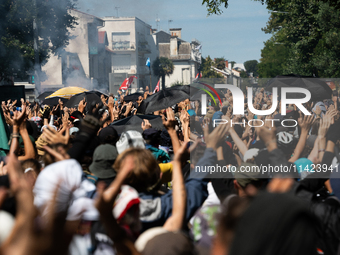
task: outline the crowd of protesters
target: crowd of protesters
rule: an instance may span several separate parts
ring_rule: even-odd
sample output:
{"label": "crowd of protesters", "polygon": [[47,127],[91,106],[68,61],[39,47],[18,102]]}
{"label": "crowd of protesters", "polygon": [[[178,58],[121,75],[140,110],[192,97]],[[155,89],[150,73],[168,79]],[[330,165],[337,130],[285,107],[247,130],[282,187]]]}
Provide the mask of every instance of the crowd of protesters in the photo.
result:
{"label": "crowd of protesters", "polygon": [[[107,98],[102,95],[102,103],[96,104],[82,100],[77,108],[67,109],[61,100],[57,105],[40,105],[36,103],[9,101],[2,103],[2,129],[9,134],[9,151],[1,150],[0,177],[0,255],[43,254],[103,254],[229,254],[233,255],[282,254],[340,254],[340,174],[338,170],[339,151],[337,145],[340,138],[340,118],[338,93],[334,91],[332,98],[318,102],[310,102],[304,105],[312,115],[305,115],[294,105],[287,105],[287,115],[281,115],[280,103],[271,116],[257,116],[247,110],[245,116],[233,115],[233,94],[229,91],[223,91],[222,104],[215,105],[210,99],[205,116],[201,114],[201,102],[186,100],[154,113],[162,118],[163,130],[155,129],[146,118],[141,124],[142,132],[129,130],[119,134],[112,124],[122,119],[138,114],[138,106],[152,93],[147,90],[135,101],[125,102],[123,92],[116,99],[112,94]],[[255,108],[261,110],[270,109],[273,101],[271,94],[258,88],[254,94],[253,103]],[[211,166],[234,166],[237,170],[221,173],[198,173],[194,170]],[[257,127],[248,126],[248,120],[254,120],[254,126],[266,118],[284,120],[298,123],[297,127],[283,127],[280,122],[265,122]],[[291,171],[264,174],[259,169],[264,166],[284,166]],[[260,171],[243,172],[240,167],[254,167]],[[213,125],[216,119],[226,120],[224,125]]]}

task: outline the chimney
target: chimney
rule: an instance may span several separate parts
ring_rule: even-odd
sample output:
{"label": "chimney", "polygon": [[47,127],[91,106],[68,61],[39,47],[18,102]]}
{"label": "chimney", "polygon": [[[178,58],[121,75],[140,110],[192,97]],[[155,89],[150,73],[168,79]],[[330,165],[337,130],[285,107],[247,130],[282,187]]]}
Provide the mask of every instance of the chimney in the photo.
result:
{"label": "chimney", "polygon": [[226,60],[225,63],[226,68],[228,68],[228,60]]}
{"label": "chimney", "polygon": [[170,32],[171,36],[175,36],[179,38],[180,40],[181,38],[181,28],[170,28]]}
{"label": "chimney", "polygon": [[170,41],[170,56],[177,56],[178,54],[178,40],[177,36],[171,36]]}

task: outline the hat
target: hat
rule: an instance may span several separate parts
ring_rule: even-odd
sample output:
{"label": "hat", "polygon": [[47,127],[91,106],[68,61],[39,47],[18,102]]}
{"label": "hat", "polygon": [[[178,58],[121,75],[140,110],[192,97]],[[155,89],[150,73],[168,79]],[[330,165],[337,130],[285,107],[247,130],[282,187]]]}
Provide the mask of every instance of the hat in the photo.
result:
{"label": "hat", "polygon": [[190,117],[191,116],[196,116],[196,112],[192,109],[191,109],[187,110],[187,111]]}
{"label": "hat", "polygon": [[307,177],[308,174],[311,173],[312,170],[315,170],[311,167],[313,166],[313,162],[310,160],[306,158],[299,158],[299,159],[294,162],[294,163],[296,166],[297,170],[299,173],[301,177],[301,180]]}
{"label": "hat", "polygon": [[258,155],[259,151],[259,149],[257,148],[254,148],[247,150],[244,155],[243,160],[245,162],[247,162],[247,160],[254,158]]}
{"label": "hat", "polygon": [[228,102],[227,100],[223,102],[222,105],[225,106],[229,106],[230,105],[229,100]]}
{"label": "hat", "polygon": [[209,110],[206,114],[204,118],[207,119],[207,118],[212,119],[213,115],[215,112],[214,110]]}
{"label": "hat", "polygon": [[127,149],[132,148],[140,148],[145,149],[144,139],[143,138],[141,133],[137,131],[133,130],[130,130],[122,133],[119,140],[117,141],[116,146],[118,153],[119,155]]}
{"label": "hat", "polygon": [[93,156],[93,160],[90,166],[89,165],[89,170],[97,177],[102,179],[111,178],[116,176],[116,173],[112,166],[117,158],[118,154],[116,147],[112,145],[108,144],[104,144],[97,147],[94,152]]}
{"label": "hat", "polygon": [[100,141],[100,143],[112,143],[117,141],[118,139],[118,134],[116,130],[111,126],[106,126],[108,127],[103,128],[99,133],[98,137]]}
{"label": "hat", "polygon": [[15,220],[12,215],[5,211],[0,211],[0,226],[1,224],[0,233],[0,245],[8,238],[11,233],[14,226]]}
{"label": "hat", "polygon": [[136,249],[140,252],[144,252],[143,251],[147,243],[152,239],[158,235],[166,233],[169,231],[162,227],[153,227],[143,232],[138,238],[135,243],[135,245]]}
{"label": "hat", "polygon": [[326,112],[326,108],[323,102],[317,102],[313,108],[312,110],[315,114],[316,108],[318,106],[319,106],[321,111],[321,116],[323,116]]}
{"label": "hat", "polygon": [[71,136],[73,133],[79,132],[79,128],[77,127],[72,127],[73,128],[70,128],[69,132]]}
{"label": "hat", "polygon": [[45,140],[44,139],[42,135],[41,134],[35,143],[37,149],[38,155],[43,156],[45,153],[45,151],[43,147],[46,145],[48,145],[48,142]]}
{"label": "hat", "polygon": [[194,246],[192,242],[188,237],[183,234],[179,232],[173,232],[167,231],[167,232],[156,235],[151,239],[147,242],[143,250],[143,255],[154,254],[159,254],[159,251],[162,250],[162,254],[166,255],[170,254],[185,255],[197,254]]}
{"label": "hat", "polygon": [[144,130],[142,135],[145,140],[151,140],[153,142],[158,141],[160,137],[160,131],[154,128],[149,128],[145,130]]}
{"label": "hat", "polygon": [[258,166],[254,164],[250,163],[243,163],[239,166],[238,166],[234,175],[235,178],[241,187],[245,188],[250,183],[259,181],[259,178],[261,174],[261,172]]}
{"label": "hat", "polygon": [[127,185],[122,185],[121,190],[116,199],[114,205],[113,211],[112,211],[114,216],[118,221],[122,219],[125,215],[128,210],[134,205],[138,205],[140,203],[139,196],[138,192],[133,188]]}

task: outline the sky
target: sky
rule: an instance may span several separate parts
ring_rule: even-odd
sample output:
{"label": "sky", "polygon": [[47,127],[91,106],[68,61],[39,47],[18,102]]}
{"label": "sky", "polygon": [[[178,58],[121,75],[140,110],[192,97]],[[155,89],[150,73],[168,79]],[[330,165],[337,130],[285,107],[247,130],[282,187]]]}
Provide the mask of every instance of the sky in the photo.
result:
{"label": "sky", "polygon": [[270,15],[264,4],[250,0],[229,0],[229,5],[226,10],[223,6],[223,11],[222,15],[207,16],[207,11],[206,7],[201,5],[203,0],[121,0],[77,0],[76,5],[79,10],[99,17],[112,16],[127,17],[135,16],[149,24],[154,28],[157,28],[156,18],[160,20],[159,25],[159,29],[166,31],[170,28],[182,28],[182,39],[186,41],[190,41],[195,38],[202,43],[202,53],[203,57],[210,55],[211,58],[223,57],[230,61],[234,61],[238,63],[243,63],[248,60],[260,60],[261,56],[261,50],[264,46],[264,42],[270,38],[270,35],[264,33],[260,28],[265,27]]}

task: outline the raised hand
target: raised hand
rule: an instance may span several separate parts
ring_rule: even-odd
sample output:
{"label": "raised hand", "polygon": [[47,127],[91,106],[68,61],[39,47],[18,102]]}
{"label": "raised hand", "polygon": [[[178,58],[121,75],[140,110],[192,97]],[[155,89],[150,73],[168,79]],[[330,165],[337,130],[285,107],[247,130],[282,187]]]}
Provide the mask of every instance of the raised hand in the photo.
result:
{"label": "raised hand", "polygon": [[78,107],[78,112],[79,110],[82,114],[83,113],[87,104],[87,101],[86,103],[85,98],[79,102]]}
{"label": "raised hand", "polygon": [[152,128],[152,126],[150,122],[148,121],[150,120],[144,119],[143,120],[143,121],[141,125],[141,126],[144,132],[146,129]]}
{"label": "raised hand", "polygon": [[165,128],[169,131],[170,130],[174,130],[176,125],[177,123],[178,125],[177,119],[176,121],[175,116],[172,109],[170,107],[166,109],[166,112],[167,120],[165,120],[165,116],[163,114],[162,118],[163,124]]}

